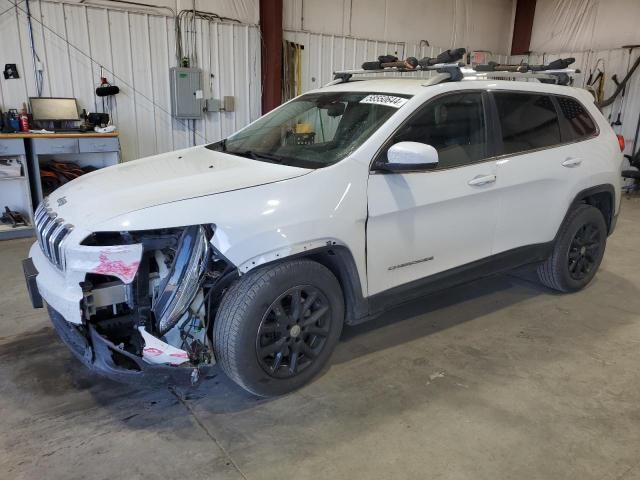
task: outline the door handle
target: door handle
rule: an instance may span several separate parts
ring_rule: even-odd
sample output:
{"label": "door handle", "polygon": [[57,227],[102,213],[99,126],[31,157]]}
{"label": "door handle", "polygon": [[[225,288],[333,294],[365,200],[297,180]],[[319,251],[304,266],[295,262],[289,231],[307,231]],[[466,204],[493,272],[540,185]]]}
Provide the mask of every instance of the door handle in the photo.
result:
{"label": "door handle", "polygon": [[582,160],[578,158],[574,158],[570,157],[564,161],[562,162],[562,166],[569,168],[574,168],[580,166],[582,162]]}
{"label": "door handle", "polygon": [[473,186],[480,186],[492,183],[496,181],[496,175],[492,174],[490,175],[480,175],[475,177],[469,181],[468,180],[468,185]]}

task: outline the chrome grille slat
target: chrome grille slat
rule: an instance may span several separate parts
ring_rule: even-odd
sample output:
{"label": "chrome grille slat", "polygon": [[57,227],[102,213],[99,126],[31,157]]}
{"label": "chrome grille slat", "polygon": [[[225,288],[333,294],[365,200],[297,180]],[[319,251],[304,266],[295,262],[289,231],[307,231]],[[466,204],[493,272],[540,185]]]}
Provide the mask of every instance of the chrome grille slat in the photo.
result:
{"label": "chrome grille slat", "polygon": [[64,231],[64,224],[61,218],[55,220],[56,225],[53,229],[47,241],[51,257],[55,264],[60,265],[59,251],[56,247],[55,243],[58,236],[63,229]]}
{"label": "chrome grille slat", "polygon": [[48,200],[44,199],[36,210],[34,220],[38,242],[43,253],[58,269],[64,269],[64,257],[62,247],[63,242],[73,229],[73,226],[67,223],[54,212],[48,205]]}

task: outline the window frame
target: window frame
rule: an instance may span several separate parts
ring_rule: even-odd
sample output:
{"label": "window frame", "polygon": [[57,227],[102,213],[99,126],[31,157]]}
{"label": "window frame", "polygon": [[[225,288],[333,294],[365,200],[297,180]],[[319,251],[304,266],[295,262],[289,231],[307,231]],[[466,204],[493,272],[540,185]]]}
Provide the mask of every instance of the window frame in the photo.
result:
{"label": "window frame", "polygon": [[[589,111],[580,100],[570,95],[522,90],[502,89],[488,89],[489,99],[495,116],[494,121],[495,140],[497,146],[496,159],[507,158],[533,153],[589,140],[598,137],[600,134],[599,126]],[[525,94],[537,96],[545,96],[549,97],[554,107],[558,120],[560,131],[560,142],[552,145],[510,153],[504,153],[504,147],[502,137],[502,126],[498,112],[495,96],[496,93],[508,93]],[[585,111],[595,126],[595,132],[589,136],[578,138],[569,139],[569,126],[560,106],[557,100],[558,97],[567,98],[578,102]]]}
{"label": "window frame", "polygon": [[389,136],[383,143],[374,156],[370,164],[370,173],[377,174],[395,174],[398,172],[390,172],[376,167],[382,163],[382,157],[385,153],[393,144],[393,139],[398,132],[423,113],[424,109],[429,108],[432,103],[440,100],[449,96],[471,93],[479,94],[481,99],[485,134],[485,143],[486,147],[485,152],[486,157],[476,161],[454,166],[442,168],[436,167],[430,170],[411,170],[403,171],[402,174],[409,173],[432,173],[467,167],[489,161],[495,160],[497,152],[497,147],[496,143],[497,137],[489,126],[496,118],[491,106],[491,101],[488,89],[478,88],[476,89],[463,89],[441,93],[428,99],[411,113]]}

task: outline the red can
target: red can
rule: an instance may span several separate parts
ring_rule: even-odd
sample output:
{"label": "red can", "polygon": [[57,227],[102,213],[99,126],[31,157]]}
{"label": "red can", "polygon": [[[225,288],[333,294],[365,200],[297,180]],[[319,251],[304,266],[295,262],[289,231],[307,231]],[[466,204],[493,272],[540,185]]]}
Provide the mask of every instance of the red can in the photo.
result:
{"label": "red can", "polygon": [[20,123],[20,130],[23,132],[28,132],[30,127],[29,124],[29,120],[28,115],[25,110],[23,110],[19,117]]}

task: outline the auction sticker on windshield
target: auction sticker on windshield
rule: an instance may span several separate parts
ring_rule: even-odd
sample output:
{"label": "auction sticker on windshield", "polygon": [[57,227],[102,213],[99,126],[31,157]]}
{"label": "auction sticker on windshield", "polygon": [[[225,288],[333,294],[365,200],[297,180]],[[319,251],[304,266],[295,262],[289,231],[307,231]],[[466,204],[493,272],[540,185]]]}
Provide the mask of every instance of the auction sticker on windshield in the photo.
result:
{"label": "auction sticker on windshield", "polygon": [[406,98],[388,95],[373,94],[369,94],[359,102],[361,103],[383,105],[392,107],[399,108],[407,102]]}

